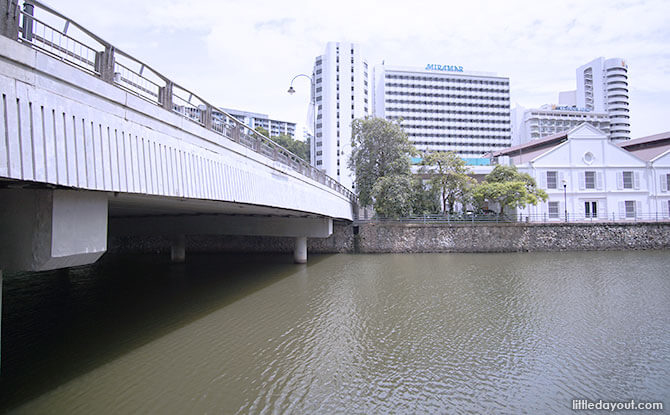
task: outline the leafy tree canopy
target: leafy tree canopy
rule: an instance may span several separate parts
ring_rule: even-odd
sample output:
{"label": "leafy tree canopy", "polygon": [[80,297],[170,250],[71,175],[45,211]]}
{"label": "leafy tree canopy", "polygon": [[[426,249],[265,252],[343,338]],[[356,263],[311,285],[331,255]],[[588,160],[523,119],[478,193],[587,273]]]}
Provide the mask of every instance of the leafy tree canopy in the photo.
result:
{"label": "leafy tree canopy", "polygon": [[371,194],[374,199],[374,208],[377,214],[383,217],[392,218],[396,218],[408,216],[412,213],[411,177],[408,175],[390,175],[381,177],[374,184]]}
{"label": "leafy tree canopy", "polygon": [[465,161],[449,150],[448,152],[433,152],[425,155],[423,159],[423,164],[422,171],[431,175],[430,186],[440,193],[443,208],[443,212],[454,213],[456,201],[460,201],[463,205],[476,181],[469,176],[470,170],[466,165]]}
{"label": "leafy tree canopy", "polygon": [[519,207],[522,208],[530,204],[535,205],[541,201],[547,200],[547,194],[542,189],[538,189],[535,180],[528,174],[518,172],[515,166],[506,166],[498,165],[493,170],[485,179],[482,183],[475,187],[473,194],[474,199],[481,205],[486,201],[497,202],[500,206],[500,213],[503,213],[505,207],[515,208]]}
{"label": "leafy tree canopy", "polygon": [[404,176],[410,174],[410,155],[415,154],[416,151],[399,123],[386,120],[382,118],[366,117],[367,118],[354,120],[352,124],[352,150],[348,165],[355,175],[358,194],[360,203],[364,206],[373,204],[373,188],[378,179],[388,176]]}
{"label": "leafy tree canopy", "polygon": [[438,190],[432,186],[426,187],[420,179],[412,179],[412,186],[411,196],[412,200],[412,215],[426,215],[439,213],[442,209],[441,208],[438,192]]}
{"label": "leafy tree canopy", "polygon": [[254,129],[258,132],[268,137],[273,141],[291,152],[306,161],[310,162],[310,153],[309,142],[305,142],[298,140],[294,139],[289,135],[285,134],[281,134],[277,136],[270,137],[269,133],[264,127],[258,126]]}

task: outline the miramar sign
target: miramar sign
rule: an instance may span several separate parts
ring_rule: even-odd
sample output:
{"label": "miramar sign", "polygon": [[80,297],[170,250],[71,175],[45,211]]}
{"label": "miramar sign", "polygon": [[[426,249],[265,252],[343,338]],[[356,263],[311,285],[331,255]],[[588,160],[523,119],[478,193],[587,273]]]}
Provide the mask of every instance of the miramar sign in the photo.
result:
{"label": "miramar sign", "polygon": [[425,70],[441,71],[462,72],[463,72],[463,66],[447,65],[431,64],[427,64],[425,68]]}

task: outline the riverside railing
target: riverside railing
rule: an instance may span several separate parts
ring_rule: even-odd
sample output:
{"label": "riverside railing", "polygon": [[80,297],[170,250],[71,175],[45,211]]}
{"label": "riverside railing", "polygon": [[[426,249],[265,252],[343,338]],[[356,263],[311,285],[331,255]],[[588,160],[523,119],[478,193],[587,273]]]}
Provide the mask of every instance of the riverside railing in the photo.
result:
{"label": "riverside railing", "polygon": [[375,217],[368,219],[357,219],[355,223],[395,223],[418,224],[454,224],[509,223],[544,223],[551,224],[574,223],[611,223],[616,222],[620,223],[651,222],[670,222],[670,215],[667,213],[642,213],[628,216],[615,214],[603,215],[599,217],[583,215],[568,214],[567,219],[563,214],[560,218],[544,214],[534,215],[521,214],[517,215],[495,214],[480,214],[466,213],[414,216],[395,218]]}
{"label": "riverside railing", "polygon": [[4,19],[1,26],[3,35],[16,39],[79,69],[125,90],[151,103],[181,116],[219,135],[253,150],[300,173],[342,194],[353,202],[357,201],[355,194],[335,180],[262,134],[250,128],[225,112],[215,107],[194,93],[174,82],[144,63],[115,47],[72,20],[37,0],[0,0],[0,19]]}

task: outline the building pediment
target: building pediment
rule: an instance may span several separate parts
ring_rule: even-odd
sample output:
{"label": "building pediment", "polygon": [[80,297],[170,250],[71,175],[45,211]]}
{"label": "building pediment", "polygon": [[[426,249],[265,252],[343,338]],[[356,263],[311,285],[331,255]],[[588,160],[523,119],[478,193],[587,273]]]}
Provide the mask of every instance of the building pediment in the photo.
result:
{"label": "building pediment", "polygon": [[588,139],[599,139],[606,140],[608,139],[607,135],[598,129],[587,123],[583,123],[578,126],[574,128],[567,133],[569,139],[581,140]]}

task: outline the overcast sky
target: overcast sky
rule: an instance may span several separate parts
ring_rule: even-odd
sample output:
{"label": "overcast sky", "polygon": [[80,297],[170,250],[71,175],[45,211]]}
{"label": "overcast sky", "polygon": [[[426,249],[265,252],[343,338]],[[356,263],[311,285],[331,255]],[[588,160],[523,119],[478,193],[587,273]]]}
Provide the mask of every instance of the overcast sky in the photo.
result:
{"label": "overcast sky", "polygon": [[558,101],[558,91],[575,89],[575,69],[599,56],[626,58],[629,68],[632,138],[670,130],[670,0],[623,1],[619,0],[545,1],[425,1],[421,0],[385,1],[345,0],[330,2],[314,0],[296,1],[231,0],[219,1],[191,0],[46,0],[48,4],[119,48],[131,54],[215,105],[269,114],[273,118],[306,124],[310,84],[306,78],[300,78],[293,84],[298,93],[292,96],[286,92],[293,75],[311,72],[315,57],[323,53],[327,41],[350,41],[359,43],[371,67],[384,61],[390,65],[424,67],[428,63],[459,65],[465,70],[493,72],[510,78],[512,107],[518,104],[528,108]]}

